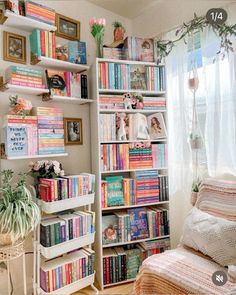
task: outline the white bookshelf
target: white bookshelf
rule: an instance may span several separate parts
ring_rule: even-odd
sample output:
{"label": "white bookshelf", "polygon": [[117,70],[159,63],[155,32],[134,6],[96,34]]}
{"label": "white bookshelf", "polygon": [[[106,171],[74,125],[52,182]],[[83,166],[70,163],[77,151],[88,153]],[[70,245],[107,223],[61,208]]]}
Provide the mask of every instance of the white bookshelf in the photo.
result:
{"label": "white bookshelf", "polygon": [[1,23],[7,26],[19,29],[19,28],[24,31],[28,32],[32,32],[34,29],[38,29],[48,31],[56,31],[56,26],[50,25],[43,22],[32,19],[31,18],[19,15],[11,11],[7,10],[1,14],[0,17],[0,18],[4,20]]}
{"label": "white bookshelf", "polygon": [[[165,97],[166,93],[165,91],[132,90],[120,89],[99,89],[99,83],[98,79],[99,75],[99,62],[109,62],[123,64],[133,64],[156,67],[158,64],[133,61],[129,61],[109,59],[97,59],[94,68],[93,74],[96,81],[96,89],[94,89],[94,97],[96,96],[97,102],[91,105],[91,118],[92,162],[92,167],[93,171],[96,175],[96,197],[95,201],[96,215],[96,231],[95,244],[94,244],[97,260],[96,267],[97,280],[101,289],[134,281],[134,279],[103,285],[103,249],[118,246],[123,246],[151,240],[157,240],[170,237],[169,235],[153,238],[147,238],[147,239],[116,243],[103,245],[102,240],[102,216],[106,213],[113,213],[119,210],[151,206],[157,207],[160,205],[168,209],[169,201],[155,202],[147,204],[130,205],[102,208],[101,199],[101,193],[100,191],[102,178],[107,175],[124,175],[126,178],[131,172],[136,171],[157,170],[162,175],[167,175],[168,167],[134,169],[103,171],[102,168],[100,159],[101,145],[106,144],[117,144],[139,142],[166,143],[168,141],[167,137],[154,140],[127,140],[123,141],[115,140],[101,140],[100,137],[99,118],[100,114],[111,114],[120,112],[131,113],[140,113],[148,115],[159,112],[163,113],[164,117],[167,116],[166,109],[138,110],[127,110],[121,109],[117,110],[113,109],[105,109],[100,107],[99,100],[99,96],[105,94],[123,94],[128,92],[131,93],[140,93],[145,96],[154,97]],[[165,66],[164,64],[160,64],[159,67]]]}

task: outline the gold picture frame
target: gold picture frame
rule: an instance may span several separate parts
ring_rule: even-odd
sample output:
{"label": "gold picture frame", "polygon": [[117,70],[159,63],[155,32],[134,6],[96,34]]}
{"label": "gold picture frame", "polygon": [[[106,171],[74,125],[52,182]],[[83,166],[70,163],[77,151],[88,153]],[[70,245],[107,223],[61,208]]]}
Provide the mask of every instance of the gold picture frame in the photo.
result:
{"label": "gold picture frame", "polygon": [[14,63],[26,64],[26,37],[24,36],[9,32],[5,31],[3,33],[3,58],[5,61],[16,62]]}
{"label": "gold picture frame", "polygon": [[64,118],[64,121],[65,145],[82,145],[83,143],[83,136],[82,119],[80,118]]}
{"label": "gold picture frame", "polygon": [[57,13],[56,14],[56,25],[57,29],[56,32],[56,36],[64,38],[69,40],[76,41],[80,41],[80,22],[76,20]]}

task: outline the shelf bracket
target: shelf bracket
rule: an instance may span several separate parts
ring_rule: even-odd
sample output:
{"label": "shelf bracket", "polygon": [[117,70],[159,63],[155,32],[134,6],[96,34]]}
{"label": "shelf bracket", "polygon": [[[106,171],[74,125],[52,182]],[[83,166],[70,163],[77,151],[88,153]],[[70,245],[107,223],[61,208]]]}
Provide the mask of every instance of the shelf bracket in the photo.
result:
{"label": "shelf bracket", "polygon": [[1,8],[0,13],[0,24],[4,24],[6,21],[8,17],[7,18],[4,14],[4,12]]}

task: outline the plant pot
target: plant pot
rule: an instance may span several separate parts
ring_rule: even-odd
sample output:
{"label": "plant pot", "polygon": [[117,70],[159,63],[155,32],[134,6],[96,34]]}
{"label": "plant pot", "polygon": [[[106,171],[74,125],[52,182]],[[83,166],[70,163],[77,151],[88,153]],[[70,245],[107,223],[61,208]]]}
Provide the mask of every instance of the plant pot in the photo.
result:
{"label": "plant pot", "polygon": [[194,206],[197,200],[198,196],[198,192],[191,192],[191,202],[192,206]]}
{"label": "plant pot", "polygon": [[195,139],[190,139],[190,143],[191,149],[201,149],[203,145],[202,138],[200,137]]}
{"label": "plant pot", "polygon": [[5,246],[14,244],[13,243],[13,242],[12,238],[10,234],[6,234],[0,233],[0,246]]}

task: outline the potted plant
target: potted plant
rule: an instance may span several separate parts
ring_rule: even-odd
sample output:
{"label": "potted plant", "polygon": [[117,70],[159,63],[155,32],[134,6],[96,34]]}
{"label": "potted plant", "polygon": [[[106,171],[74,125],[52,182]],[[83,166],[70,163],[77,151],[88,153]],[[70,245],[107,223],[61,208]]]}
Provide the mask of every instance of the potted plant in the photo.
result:
{"label": "potted plant", "polygon": [[112,24],[114,28],[113,36],[114,34],[114,42],[119,41],[123,41],[124,39],[125,29],[121,23],[122,22],[116,21]]}
{"label": "potted plant", "polygon": [[201,135],[191,133],[189,137],[189,140],[191,148],[191,149],[195,150],[193,149],[201,149],[203,145],[203,141]]}
{"label": "potted plant", "polygon": [[30,232],[34,230],[38,224],[40,220],[40,211],[37,205],[33,202],[31,193],[26,186],[26,174],[22,173],[18,174],[18,181],[12,185],[13,174],[13,170],[5,170],[1,172],[2,178],[2,186],[0,189],[1,196],[0,201],[0,246],[13,244],[20,239],[24,239],[28,236]]}
{"label": "potted plant", "polygon": [[198,179],[194,181],[193,181],[192,185],[191,200],[191,204],[194,206],[197,200],[198,195],[200,186],[201,185],[201,181]]}

